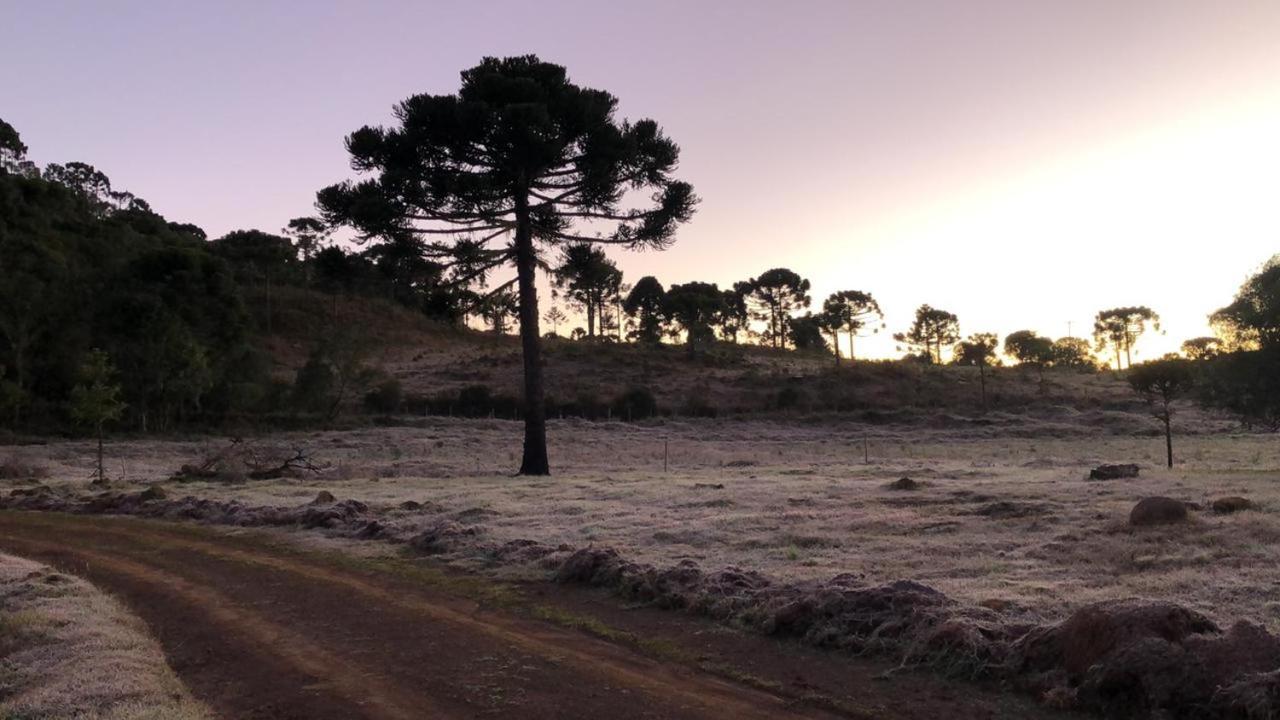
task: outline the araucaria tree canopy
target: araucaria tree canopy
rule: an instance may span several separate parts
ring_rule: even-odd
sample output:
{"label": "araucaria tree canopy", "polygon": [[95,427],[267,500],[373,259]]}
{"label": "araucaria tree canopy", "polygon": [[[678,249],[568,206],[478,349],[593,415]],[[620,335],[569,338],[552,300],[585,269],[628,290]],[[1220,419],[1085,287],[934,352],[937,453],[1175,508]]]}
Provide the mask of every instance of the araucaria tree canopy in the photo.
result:
{"label": "araucaria tree canopy", "polygon": [[417,238],[424,254],[450,271],[453,283],[466,286],[495,268],[514,265],[516,277],[489,290],[494,293],[517,284],[525,381],[525,434],[521,474],[548,474],[544,397],[535,274],[545,247],[586,242],[661,249],[673,242],[676,227],[692,216],[697,200],[690,185],[672,178],[680,152],[652,120],[620,121],[615,118],[617,99],[605,91],[580,87],[570,82],[563,67],[527,57],[489,58],[463,73],[461,89],[454,95],[415,95],[396,106],[396,127],[363,127],[346,140],[355,170],[373,177],[328,187],[318,193],[318,204],[327,221],[353,226],[366,238]]}

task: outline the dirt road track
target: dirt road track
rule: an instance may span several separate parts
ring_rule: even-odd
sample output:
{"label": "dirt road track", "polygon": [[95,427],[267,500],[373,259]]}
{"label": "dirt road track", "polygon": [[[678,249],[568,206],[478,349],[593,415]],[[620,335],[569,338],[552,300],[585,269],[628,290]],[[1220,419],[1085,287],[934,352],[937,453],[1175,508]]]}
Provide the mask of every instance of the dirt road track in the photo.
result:
{"label": "dirt road track", "polygon": [[[0,548],[77,573],[121,598],[152,627],[174,669],[200,698],[226,718],[264,720],[395,719],[499,717],[524,718],[755,718],[902,717],[839,707],[816,707],[580,632],[498,607],[488,607],[446,588],[284,547],[255,536],[232,536],[214,529],[124,518],[5,512],[0,513]],[[1002,711],[956,715],[950,717],[1003,717]]]}

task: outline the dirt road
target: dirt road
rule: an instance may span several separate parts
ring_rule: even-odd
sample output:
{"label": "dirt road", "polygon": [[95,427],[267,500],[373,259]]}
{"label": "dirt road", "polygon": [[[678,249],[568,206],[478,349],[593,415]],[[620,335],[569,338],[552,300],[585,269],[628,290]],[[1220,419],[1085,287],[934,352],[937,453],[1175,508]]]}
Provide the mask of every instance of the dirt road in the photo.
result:
{"label": "dirt road", "polygon": [[[327,554],[298,551],[261,535],[125,518],[0,512],[0,548],[75,572],[118,596],[149,624],[174,668],[195,694],[226,718],[267,720],[392,719],[500,717],[527,718],[891,718],[930,717],[943,710],[951,717],[1041,717],[1018,700],[972,693],[959,699],[946,688],[921,679],[918,688],[870,681],[870,667],[848,675],[857,706],[804,690],[812,684],[780,681],[734,671],[708,672],[696,662],[682,662],[695,629],[664,619],[618,635],[644,639],[643,643],[613,642],[598,620],[581,621],[582,602],[559,603],[553,611],[529,612],[535,601],[489,602],[473,583],[463,592],[442,573],[433,580]],[[828,665],[792,655],[771,641],[737,635],[716,640],[713,633],[696,641],[695,653],[741,656],[774,677],[798,673],[807,661],[821,675]],[[571,626],[596,628],[594,636]]]}

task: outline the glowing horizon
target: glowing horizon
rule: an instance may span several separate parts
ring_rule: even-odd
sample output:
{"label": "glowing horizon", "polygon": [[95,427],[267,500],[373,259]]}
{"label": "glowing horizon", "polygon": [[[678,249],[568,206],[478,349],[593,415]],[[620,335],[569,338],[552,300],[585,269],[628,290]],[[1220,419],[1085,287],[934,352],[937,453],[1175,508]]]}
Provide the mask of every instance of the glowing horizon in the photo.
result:
{"label": "glowing horizon", "polygon": [[88,161],[172,220],[197,223],[213,237],[244,226],[275,232],[292,217],[309,214],[315,189],[350,176],[341,140],[360,125],[388,122],[390,106],[412,93],[453,93],[459,72],[485,55],[536,54],[565,65],[576,82],[617,94],[624,117],[654,117],[683,148],[681,178],[691,181],[704,203],[671,250],[661,253],[610,252],[632,281],[650,273],[668,285],[697,279],[728,285],[777,266],[789,267],[812,280],[815,307],[833,290],[858,289],[873,293],[886,311],[886,331],[857,343],[860,357],[897,357],[892,333],[905,330],[916,307],[925,302],[958,314],[963,334],[1031,329],[1052,337],[1090,337],[1095,312],[1118,305],[1146,304],[1161,314],[1164,334],[1143,336],[1135,360],[1154,358],[1209,330],[1206,315],[1227,303],[1246,276],[1280,248],[1280,136],[1280,4],[1244,0],[1220,8],[1197,2],[1035,4],[990,0],[971,4],[810,2],[800,11],[765,2],[711,4],[651,3],[642,8],[569,1],[543,5],[386,2],[376,7],[315,4],[302,16],[283,4],[182,7],[143,1],[113,5],[15,4],[0,10],[0,20],[16,30],[0,52],[3,117],[21,132],[36,162]]}

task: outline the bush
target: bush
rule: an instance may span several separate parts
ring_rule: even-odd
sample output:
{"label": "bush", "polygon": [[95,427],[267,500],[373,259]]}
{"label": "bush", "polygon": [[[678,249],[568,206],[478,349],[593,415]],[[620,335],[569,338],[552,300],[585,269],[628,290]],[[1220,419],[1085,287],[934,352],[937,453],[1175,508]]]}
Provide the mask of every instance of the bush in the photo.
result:
{"label": "bush", "polygon": [[629,421],[643,419],[657,415],[658,411],[657,403],[653,393],[646,387],[633,387],[618,397],[613,404],[613,413],[618,417]]}
{"label": "bush", "polygon": [[774,406],[778,409],[794,409],[808,404],[808,396],[801,388],[794,386],[788,386],[778,391],[774,398]]}
{"label": "bush", "polygon": [[325,410],[332,404],[335,380],[333,371],[321,352],[317,350],[312,352],[307,362],[296,374],[292,392],[294,406],[303,411],[318,412]]}
{"label": "bush", "polygon": [[394,378],[386,378],[375,386],[364,398],[364,405],[369,411],[378,413],[391,414],[398,412],[402,404],[403,396],[400,382]]}
{"label": "bush", "polygon": [[481,417],[488,416],[493,410],[493,395],[489,387],[482,385],[473,385],[462,388],[459,392],[455,408],[458,414],[469,417]]}

